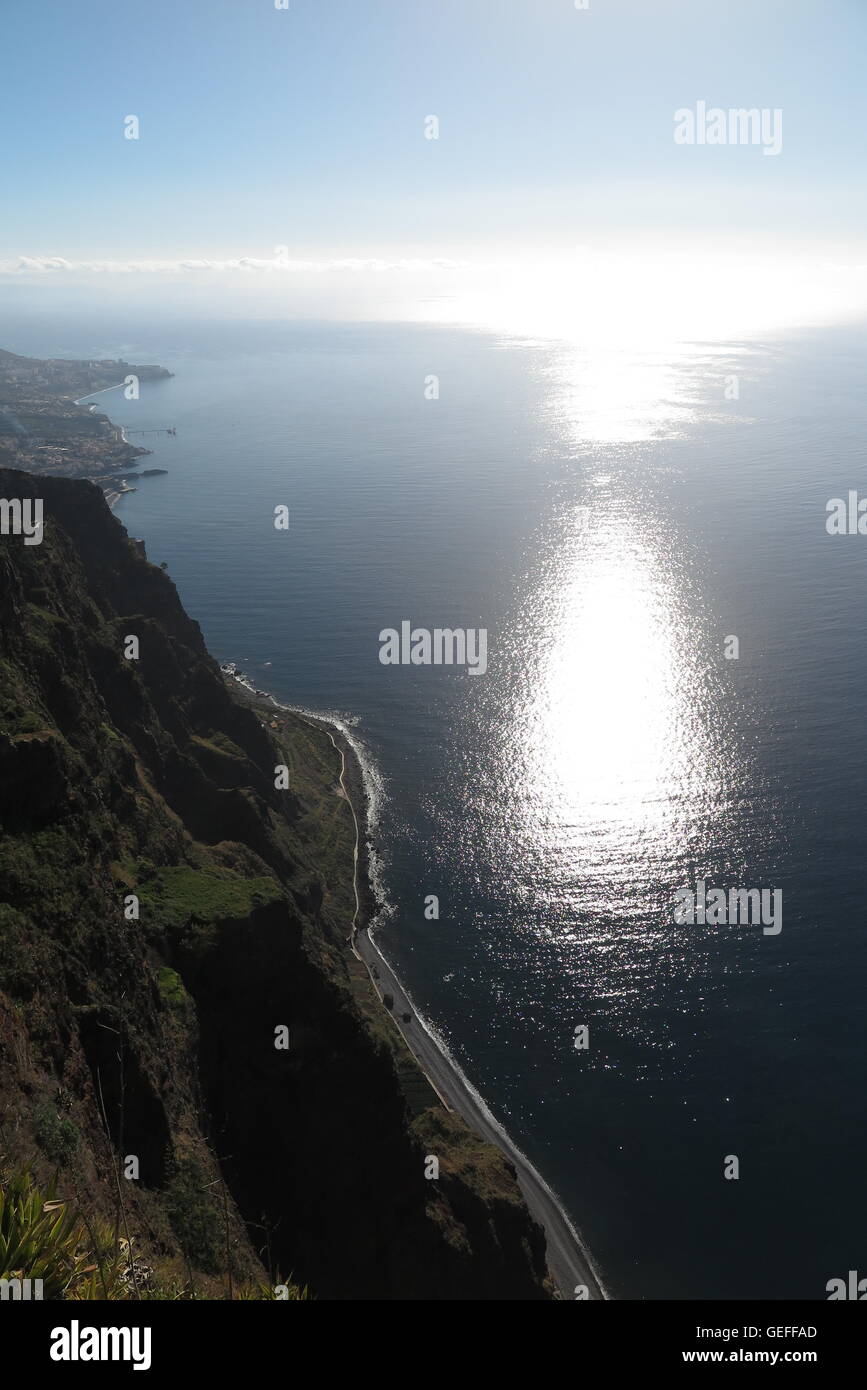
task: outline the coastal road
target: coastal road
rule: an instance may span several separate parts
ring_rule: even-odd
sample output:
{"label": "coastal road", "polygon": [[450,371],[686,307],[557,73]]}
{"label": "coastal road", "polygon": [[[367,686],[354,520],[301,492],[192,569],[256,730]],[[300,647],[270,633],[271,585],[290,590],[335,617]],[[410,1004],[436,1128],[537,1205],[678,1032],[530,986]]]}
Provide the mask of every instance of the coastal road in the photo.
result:
{"label": "coastal road", "polygon": [[[378,994],[390,993],[394,1000],[392,1015],[410,1050],[447,1107],[457,1112],[473,1130],[503,1152],[516,1169],[519,1186],[530,1211],[546,1232],[548,1268],[564,1299],[575,1300],[577,1286],[584,1286],[590,1300],[606,1299],[607,1294],[576,1234],[554,1196],[534,1167],[512,1142],[420,1016],[394,972],[365,929],[354,933],[355,951],[367,966]],[[410,1023],[403,1022],[402,1014],[410,1014]]]}
{"label": "coastal road", "polygon": [[337,740],[328,720],[304,716],[326,730],[341,759],[339,785],[350,806],[355,824],[354,869],[355,910],[351,924],[349,941],[356,956],[365,964],[380,1000],[385,992],[393,996],[392,1016],[407,1045],[445,1106],[457,1112],[475,1132],[499,1149],[515,1167],[518,1182],[529,1210],[545,1231],[548,1269],[563,1298],[574,1301],[579,1286],[587,1291],[580,1296],[590,1300],[605,1300],[609,1297],[578,1236],[555,1197],[532,1164],[513,1143],[425,1021],[365,927],[359,928],[360,901],[358,879],[361,832],[356,808],[345,781],[347,750],[354,758],[354,751],[341,734]]}

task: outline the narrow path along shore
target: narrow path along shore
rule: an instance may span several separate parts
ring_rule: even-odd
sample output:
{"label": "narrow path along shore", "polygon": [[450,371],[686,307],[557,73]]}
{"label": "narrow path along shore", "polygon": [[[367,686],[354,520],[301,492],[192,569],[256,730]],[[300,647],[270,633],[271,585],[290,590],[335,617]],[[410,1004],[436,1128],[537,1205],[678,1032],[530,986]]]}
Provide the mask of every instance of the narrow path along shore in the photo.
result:
{"label": "narrow path along shore", "polygon": [[[609,1296],[580,1239],[551,1190],[494,1117],[425,1021],[371,935],[366,924],[358,924],[361,908],[358,881],[361,830],[353,798],[346,782],[347,750],[354,759],[354,751],[338,732],[338,740],[326,719],[310,719],[325,729],[341,758],[340,786],[350,806],[355,826],[354,869],[355,912],[352,920],[350,942],[355,955],[365,964],[380,1001],[386,992],[394,998],[390,1014],[409,1048],[445,1106],[457,1112],[474,1131],[503,1152],[515,1168],[520,1188],[531,1214],[545,1229],[548,1268],[563,1299],[606,1300]],[[402,1015],[409,1014],[410,1022],[403,1024]]]}
{"label": "narrow path along shore", "polygon": [[[531,1162],[514,1143],[426,1021],[369,932],[367,918],[371,913],[365,842],[358,809],[366,804],[368,793],[361,759],[337,719],[281,703],[268,693],[254,689],[233,664],[222,667],[224,677],[244,702],[265,709],[268,705],[296,716],[327,733],[340,758],[339,790],[349,805],[354,822],[353,883],[355,905],[346,943],[368,970],[372,986],[384,1008],[383,994],[391,994],[394,1003],[388,1013],[443,1105],[459,1114],[476,1133],[500,1150],[515,1168],[518,1184],[530,1212],[545,1231],[548,1269],[562,1299],[606,1300],[610,1297],[591,1258],[559,1202]],[[408,1024],[402,1021],[403,1014],[411,1015]]]}
{"label": "narrow path along shore", "polygon": [[[410,1050],[446,1106],[456,1111],[475,1132],[502,1151],[515,1168],[519,1185],[529,1210],[545,1230],[549,1271],[564,1299],[576,1299],[578,1287],[586,1288],[588,1299],[604,1299],[608,1296],[578,1237],[554,1196],[534,1167],[514,1144],[420,1017],[415,1006],[367,930],[363,928],[355,934],[354,949],[367,966],[378,993],[388,992],[395,998],[392,1014]],[[409,1013],[411,1021],[405,1025],[399,1020],[402,1013]],[[374,965],[379,978],[373,976]]]}

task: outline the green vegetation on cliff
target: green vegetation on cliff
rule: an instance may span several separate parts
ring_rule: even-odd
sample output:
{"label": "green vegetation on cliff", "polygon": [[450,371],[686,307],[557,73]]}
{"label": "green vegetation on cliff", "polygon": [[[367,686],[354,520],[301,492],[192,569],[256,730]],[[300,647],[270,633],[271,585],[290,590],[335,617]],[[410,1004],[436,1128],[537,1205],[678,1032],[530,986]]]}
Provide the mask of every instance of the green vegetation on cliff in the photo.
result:
{"label": "green vegetation on cliff", "polygon": [[[340,759],[325,732],[296,716],[253,710],[233,697],[166,575],[147,561],[91,484],[0,470],[0,496],[44,499],[44,543],[26,548],[18,536],[0,537],[0,1143],[9,1175],[31,1168],[39,1184],[56,1177],[58,1194],[95,1230],[101,1221],[125,1237],[155,1288],[178,1288],[201,1298],[260,1285],[286,1269],[317,1298],[547,1298],[543,1234],[527,1214],[508,1163],[440,1105],[372,991],[364,968],[345,944],[353,906],[351,809],[336,791]],[[424,1180],[424,1155],[439,1156],[440,1180]],[[278,763],[289,767],[289,789],[274,787]],[[139,639],[139,659],[123,656],[129,635]],[[279,1027],[289,1028],[289,1049],[274,1046]]]}

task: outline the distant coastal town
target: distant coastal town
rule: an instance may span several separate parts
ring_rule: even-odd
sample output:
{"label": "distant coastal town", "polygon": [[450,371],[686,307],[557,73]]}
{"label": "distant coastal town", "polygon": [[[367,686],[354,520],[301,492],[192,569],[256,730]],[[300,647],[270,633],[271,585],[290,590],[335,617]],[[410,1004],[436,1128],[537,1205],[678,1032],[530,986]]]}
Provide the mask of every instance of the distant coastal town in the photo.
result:
{"label": "distant coastal town", "polygon": [[123,430],[94,406],[85,404],[86,398],[122,384],[131,376],[141,382],[171,378],[171,372],[157,365],[133,365],[121,359],[80,360],[28,358],[0,349],[0,465],[34,473],[90,480],[101,487],[110,505],[133,486],[128,479],[166,472],[162,468],[135,472],[139,460],[151,451],[129,443]]}

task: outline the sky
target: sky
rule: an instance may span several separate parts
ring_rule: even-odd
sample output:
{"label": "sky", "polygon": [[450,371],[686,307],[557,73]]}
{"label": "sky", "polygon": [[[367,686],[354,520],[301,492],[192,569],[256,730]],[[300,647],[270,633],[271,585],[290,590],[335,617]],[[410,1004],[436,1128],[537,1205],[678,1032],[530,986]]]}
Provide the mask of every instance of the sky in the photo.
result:
{"label": "sky", "polygon": [[[0,293],[98,294],[284,315],[445,317],[549,306],[628,283],[647,319],[665,302],[746,309],[760,298],[804,317],[851,314],[867,306],[867,185],[865,181],[867,0],[587,0],[434,0],[285,0],[154,0],[131,7],[102,0],[2,0],[4,72],[0,93],[4,195],[0,223]],[[698,102],[709,108],[753,108],[779,114],[780,149],[770,154],[759,144],[677,143],[675,112],[698,112]],[[125,138],[134,115],[139,138]]]}

